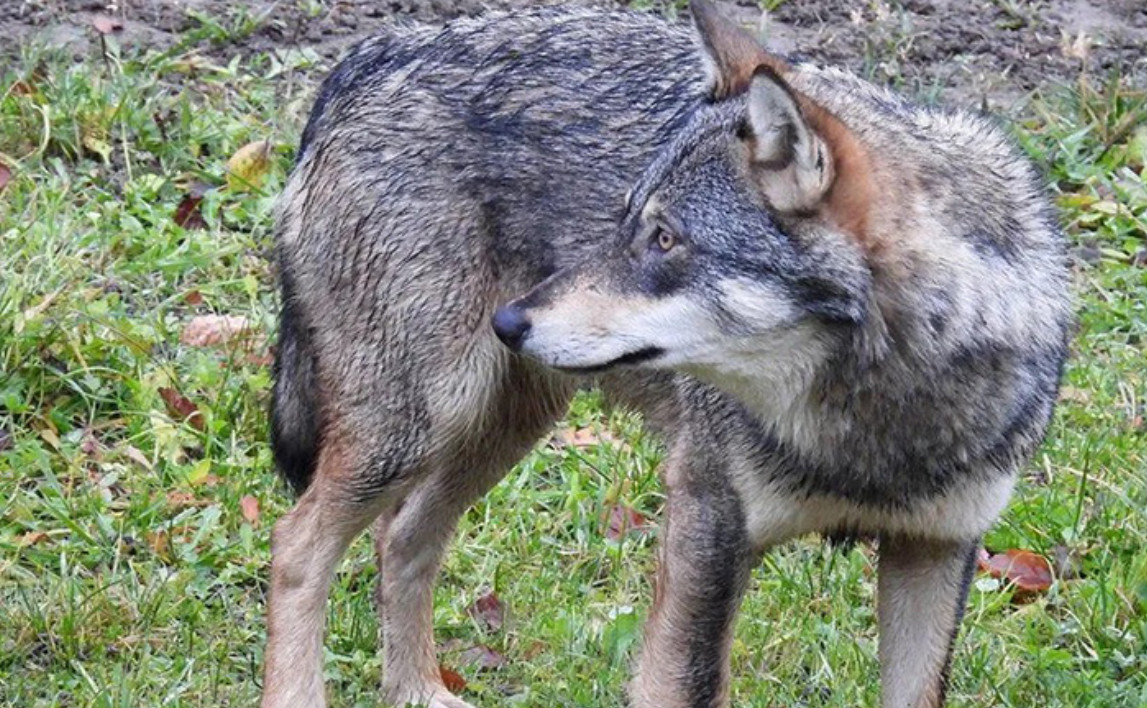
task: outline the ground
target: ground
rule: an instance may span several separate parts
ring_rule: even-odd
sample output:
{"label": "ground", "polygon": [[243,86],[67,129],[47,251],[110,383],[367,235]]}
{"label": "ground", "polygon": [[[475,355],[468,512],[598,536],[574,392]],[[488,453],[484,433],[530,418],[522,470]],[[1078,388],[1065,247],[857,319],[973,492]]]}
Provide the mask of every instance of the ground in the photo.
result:
{"label": "ground", "polygon": [[[1072,80],[1082,69],[1093,78],[1117,71],[1141,84],[1147,79],[1147,3],[1137,0],[882,0],[848,3],[837,0],[762,0],[772,10],[765,34],[774,48],[824,62],[843,65],[881,80],[907,86],[911,90],[969,102],[988,100],[996,107],[1008,107],[1029,91],[1052,81]],[[220,57],[306,46],[331,59],[349,43],[368,35],[397,17],[435,23],[484,10],[538,4],[539,0],[275,0],[236,3],[222,0],[11,0],[0,12],[0,55],[30,41],[65,47],[81,57],[90,53],[92,16],[107,14],[122,22],[121,41],[128,46],[168,47],[184,41],[187,32],[212,23],[229,36],[212,44],[208,51]],[[760,8],[754,0],[722,0],[729,14],[759,27]],[[631,0],[636,5],[653,5],[673,12],[683,4],[675,0]],[[582,4],[620,5],[616,0],[573,0]]]}
{"label": "ground", "polygon": [[[0,11],[0,158],[0,706],[250,706],[258,697],[270,526],[292,503],[272,469],[266,439],[267,361],[278,304],[270,260],[270,205],[282,185],[316,81],[345,44],[400,12],[434,20],[477,5],[290,0],[248,4],[206,0],[125,3],[11,0]],[[1070,239],[1079,320],[1058,412],[1045,445],[1023,474],[1015,500],[984,543],[992,552],[1025,549],[1052,561],[1053,583],[1029,594],[986,573],[976,577],[953,671],[952,706],[1147,707],[1147,314],[1147,101],[1141,52],[1147,11],[1134,2],[865,2],[855,16],[829,1],[767,0],[774,7],[767,33],[777,47],[844,64],[925,100],[989,103],[1009,116],[1016,139],[1044,171]],[[662,495],[656,474],[662,452],[631,415],[604,415],[595,395],[581,395],[560,428],[464,519],[437,590],[435,619],[443,663],[464,677],[463,696],[477,706],[622,706],[627,665],[646,606]],[[756,572],[733,650],[736,706],[876,706],[873,551],[865,546],[833,551],[810,539],[777,548]],[[325,669],[335,705],[374,707],[380,671],[371,590],[376,571],[366,540],[356,545],[337,576],[330,610]],[[124,27],[101,38],[91,18],[106,13]],[[753,22],[755,9],[728,7]]]}

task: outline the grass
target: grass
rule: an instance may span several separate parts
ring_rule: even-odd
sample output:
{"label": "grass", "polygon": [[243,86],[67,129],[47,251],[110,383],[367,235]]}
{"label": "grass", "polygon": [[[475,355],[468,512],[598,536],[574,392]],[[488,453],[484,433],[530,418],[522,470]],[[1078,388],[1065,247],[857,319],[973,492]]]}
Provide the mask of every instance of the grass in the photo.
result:
{"label": "grass", "polygon": [[[257,335],[245,348],[187,346],[179,335],[193,316],[213,313],[245,316],[259,334],[273,331],[277,303],[269,255],[272,200],[282,184],[315,81],[312,56],[259,56],[218,65],[185,53],[185,48],[121,57],[113,42],[108,52],[79,61],[31,53],[4,67],[0,82],[0,158],[14,175],[0,194],[0,704],[14,706],[250,705],[258,699],[270,525],[291,503],[273,472],[266,440],[267,342]],[[1115,82],[1040,98],[1018,124],[1017,137],[1048,173],[1078,257],[1079,326],[1064,397],[1046,444],[1025,473],[1015,500],[986,543],[992,549],[1023,548],[1075,557],[1076,572],[1027,604],[1013,603],[1012,590],[985,576],[975,582],[953,673],[952,706],[1147,707],[1147,380],[1147,275],[1141,250],[1147,245],[1146,131],[1134,127],[1147,109],[1147,98]],[[564,426],[595,431],[587,445],[542,444],[465,517],[437,589],[435,622],[445,662],[466,676],[465,698],[481,706],[621,706],[629,659],[648,598],[654,533],[611,538],[606,517],[617,502],[656,518],[662,500],[656,471],[661,452],[632,415],[604,415],[594,394],[578,398]],[[778,548],[758,570],[736,632],[734,704],[750,706],[854,706],[878,703],[872,554],[864,548],[835,553],[808,539]],[[380,669],[371,596],[376,567],[365,539],[355,545],[334,582],[325,670],[336,706],[374,706]],[[226,190],[225,163],[242,145],[268,139],[275,145],[262,186]],[[491,632],[466,612],[473,600],[493,588],[508,610],[505,628]],[[195,183],[213,186],[200,205],[207,229],[185,230],[172,217]],[[484,672],[466,664],[464,649],[480,643],[506,656],[505,667]],[[171,388],[199,408],[203,429],[170,412],[159,391]],[[247,28],[241,18],[204,28],[206,35]],[[243,515],[244,496],[257,500],[260,513]]]}

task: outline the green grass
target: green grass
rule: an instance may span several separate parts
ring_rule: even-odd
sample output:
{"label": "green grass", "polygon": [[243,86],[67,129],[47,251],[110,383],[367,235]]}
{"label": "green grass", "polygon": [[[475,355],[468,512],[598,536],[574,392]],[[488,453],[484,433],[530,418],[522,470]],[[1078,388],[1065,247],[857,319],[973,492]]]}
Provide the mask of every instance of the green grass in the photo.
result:
{"label": "green grass", "polygon": [[[265,57],[216,66],[180,52],[122,58],[113,53],[77,63],[33,54],[7,65],[0,80],[0,158],[15,174],[0,197],[0,704],[15,706],[252,705],[259,693],[270,525],[291,503],[273,472],[265,434],[269,373],[259,359],[268,345],[259,340],[253,352],[181,345],[178,335],[191,317],[211,312],[248,317],[258,331],[272,333],[277,301],[269,255],[272,198],[281,187],[315,79],[305,56]],[[1067,376],[1068,392],[1043,449],[1026,472],[1014,502],[986,543],[991,549],[1028,548],[1052,556],[1059,545],[1079,558],[1079,578],[1062,580],[1029,604],[1013,604],[1010,590],[984,577],[976,582],[954,668],[952,706],[1147,707],[1147,355],[1147,272],[1135,256],[1146,245],[1147,195],[1142,168],[1147,134],[1130,128],[1147,108],[1147,98],[1114,84],[1044,98],[1020,122],[1019,139],[1048,172],[1073,240],[1094,263],[1076,269],[1080,326]],[[648,599],[655,533],[610,540],[606,531],[608,510],[616,501],[656,517],[662,500],[656,474],[660,451],[631,415],[604,416],[595,396],[578,398],[566,425],[612,431],[614,438],[582,449],[543,444],[465,517],[437,589],[435,623],[445,662],[467,678],[465,697],[480,706],[621,706],[627,665]],[[835,553],[808,539],[778,548],[758,570],[736,632],[734,703],[749,706],[848,706],[877,704],[872,554],[865,548]],[[325,669],[336,705],[373,706],[380,671],[371,596],[376,567],[365,539],[354,546],[334,585]],[[276,145],[262,189],[223,190],[225,162],[241,145],[265,138]],[[177,206],[195,181],[215,186],[201,204],[208,229],[186,231],[172,221]],[[508,609],[505,628],[489,633],[465,612],[475,598],[494,588]],[[171,418],[158,391],[176,388],[203,413],[203,430]],[[508,658],[505,667],[483,673],[465,664],[461,649],[485,643]],[[239,500],[249,494],[262,505],[256,524],[243,519]]]}

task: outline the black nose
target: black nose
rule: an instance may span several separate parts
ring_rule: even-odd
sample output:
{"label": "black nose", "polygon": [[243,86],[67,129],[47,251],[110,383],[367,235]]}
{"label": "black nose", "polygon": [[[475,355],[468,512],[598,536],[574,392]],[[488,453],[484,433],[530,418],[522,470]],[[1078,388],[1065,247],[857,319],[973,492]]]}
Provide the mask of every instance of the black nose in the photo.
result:
{"label": "black nose", "polygon": [[515,351],[519,350],[531,326],[523,309],[512,305],[507,305],[497,309],[492,318],[492,325],[497,336],[506,346]]}

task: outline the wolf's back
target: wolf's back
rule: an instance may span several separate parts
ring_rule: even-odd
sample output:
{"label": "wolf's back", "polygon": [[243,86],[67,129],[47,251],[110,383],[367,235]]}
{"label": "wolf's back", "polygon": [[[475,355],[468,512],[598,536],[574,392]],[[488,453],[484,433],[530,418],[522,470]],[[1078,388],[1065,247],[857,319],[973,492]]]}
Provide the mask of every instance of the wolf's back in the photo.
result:
{"label": "wolf's back", "polygon": [[[627,187],[703,95],[701,72],[689,29],[647,14],[566,8],[543,8],[456,21],[440,28],[416,24],[395,25],[352,48],[321,85],[303,133],[295,168],[279,202],[275,234],[284,303],[275,372],[271,441],[279,469],[297,492],[305,491],[315,468],[324,428],[320,370],[340,355],[328,347],[352,350],[383,328],[392,307],[386,296],[375,294],[378,282],[412,297],[453,295],[459,303],[472,296],[474,281],[495,277],[503,293],[519,292],[615,236],[615,216]],[[355,271],[358,261],[370,260],[369,272]],[[464,306],[481,312],[488,304],[472,302]],[[434,337],[433,326],[411,323]],[[427,274],[415,282],[406,280],[415,271]],[[443,227],[444,222],[482,226]]]}

